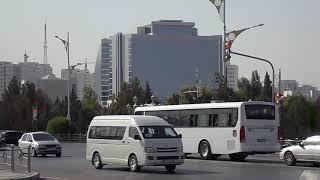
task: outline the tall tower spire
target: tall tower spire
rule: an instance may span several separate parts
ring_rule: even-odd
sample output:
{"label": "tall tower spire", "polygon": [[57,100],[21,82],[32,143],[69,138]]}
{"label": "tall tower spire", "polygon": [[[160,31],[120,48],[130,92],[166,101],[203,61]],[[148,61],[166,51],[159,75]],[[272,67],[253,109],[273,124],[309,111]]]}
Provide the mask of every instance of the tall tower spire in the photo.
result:
{"label": "tall tower spire", "polygon": [[48,64],[47,55],[47,47],[48,49],[47,42],[48,44],[47,40],[47,36],[46,25],[46,21],[45,19],[44,32],[44,46],[43,44],[44,51],[43,64]]}

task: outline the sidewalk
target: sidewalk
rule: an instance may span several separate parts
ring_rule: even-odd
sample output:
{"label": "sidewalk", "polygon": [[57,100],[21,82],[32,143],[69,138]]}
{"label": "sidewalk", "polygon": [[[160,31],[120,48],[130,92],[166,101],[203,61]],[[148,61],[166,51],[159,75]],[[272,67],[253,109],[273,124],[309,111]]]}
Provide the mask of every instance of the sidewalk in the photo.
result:
{"label": "sidewalk", "polygon": [[1,170],[0,168],[0,180],[39,180],[40,178],[40,174],[36,172],[30,173],[26,173],[12,172],[9,170]]}

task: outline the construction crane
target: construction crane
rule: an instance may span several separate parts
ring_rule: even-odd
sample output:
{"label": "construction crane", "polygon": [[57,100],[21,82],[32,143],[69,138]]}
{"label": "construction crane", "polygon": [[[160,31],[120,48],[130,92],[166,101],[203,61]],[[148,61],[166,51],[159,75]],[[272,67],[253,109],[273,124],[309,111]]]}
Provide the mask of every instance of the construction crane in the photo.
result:
{"label": "construction crane", "polygon": [[85,70],[87,70],[87,65],[90,64],[95,64],[97,62],[88,62],[86,57],[85,61],[84,66],[85,64]]}

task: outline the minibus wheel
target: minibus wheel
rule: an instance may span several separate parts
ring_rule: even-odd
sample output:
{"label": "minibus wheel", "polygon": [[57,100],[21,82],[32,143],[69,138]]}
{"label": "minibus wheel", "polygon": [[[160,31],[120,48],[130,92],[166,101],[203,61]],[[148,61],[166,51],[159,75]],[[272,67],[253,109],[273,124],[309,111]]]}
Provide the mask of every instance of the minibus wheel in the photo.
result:
{"label": "minibus wheel", "polygon": [[101,159],[99,153],[95,152],[97,153],[94,153],[92,160],[92,162],[93,166],[97,169],[101,169],[103,166],[102,161],[101,163]]}
{"label": "minibus wheel", "polygon": [[131,172],[136,172],[140,171],[141,167],[141,166],[138,165],[138,161],[136,157],[137,156],[133,154],[133,156],[132,154],[129,158],[129,163],[128,161],[129,168]]}

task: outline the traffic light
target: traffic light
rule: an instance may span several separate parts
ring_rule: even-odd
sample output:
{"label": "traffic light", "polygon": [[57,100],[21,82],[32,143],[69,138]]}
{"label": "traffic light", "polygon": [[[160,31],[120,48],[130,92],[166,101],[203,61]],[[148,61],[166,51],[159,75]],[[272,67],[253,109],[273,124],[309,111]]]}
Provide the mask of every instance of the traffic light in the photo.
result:
{"label": "traffic light", "polygon": [[231,57],[230,52],[231,54],[231,48],[230,50],[231,46],[231,45],[230,41],[226,41],[225,47],[224,58],[224,62],[226,62],[230,61]]}

